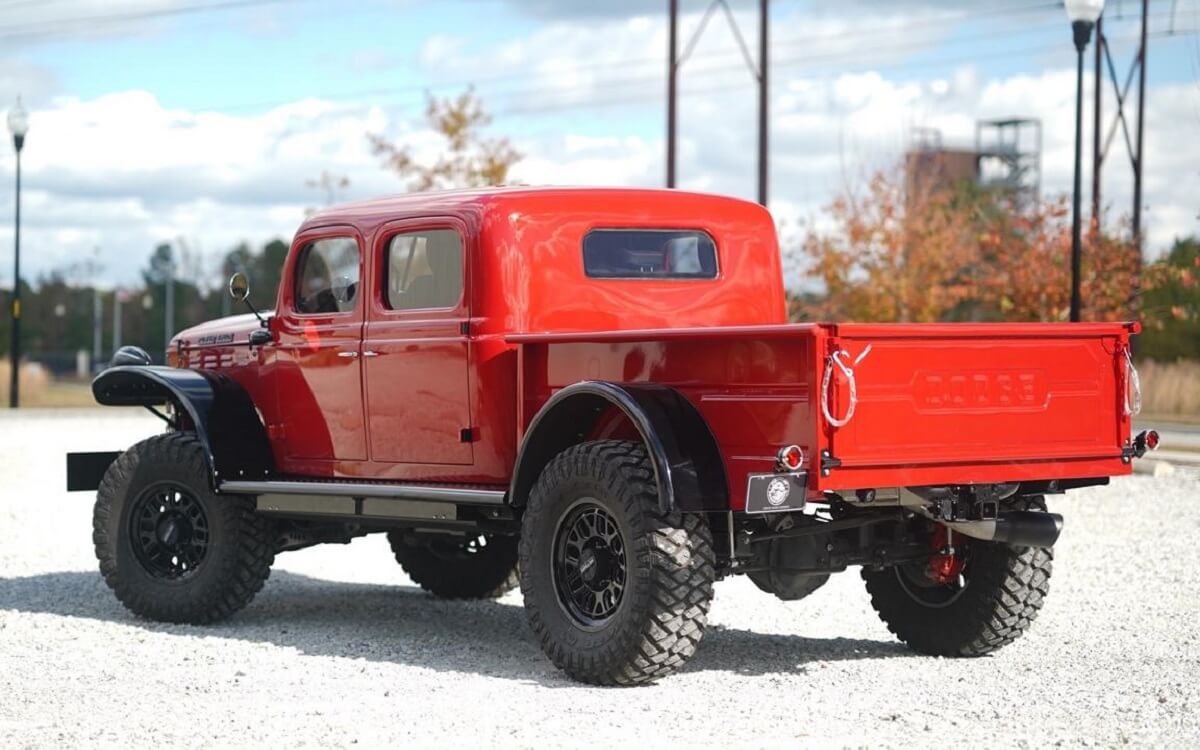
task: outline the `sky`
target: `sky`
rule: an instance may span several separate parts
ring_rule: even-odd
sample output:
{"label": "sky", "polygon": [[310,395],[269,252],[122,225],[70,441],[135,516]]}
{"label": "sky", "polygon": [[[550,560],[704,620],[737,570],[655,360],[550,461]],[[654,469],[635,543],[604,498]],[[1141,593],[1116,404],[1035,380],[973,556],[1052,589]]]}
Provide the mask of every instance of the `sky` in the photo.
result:
{"label": "sky", "polygon": [[[450,97],[472,86],[494,117],[489,134],[508,137],[524,155],[511,177],[521,183],[661,186],[664,182],[667,0],[342,0],[0,0],[0,112],[22,95],[31,123],[23,154],[22,276],[27,279],[55,271],[106,285],[132,284],[157,242],[182,242],[196,259],[190,270],[202,285],[219,287],[219,258],[238,243],[290,238],[308,210],[326,203],[326,194],[308,183],[326,173],[350,180],[334,199],[354,200],[403,191],[406,184],[372,157],[366,135],[379,133],[411,145],[419,156],[436,154],[437,142],[422,119],[426,94]],[[978,119],[1027,116],[1043,122],[1042,193],[1050,196],[1071,190],[1076,59],[1062,3],[1027,0],[771,0],[770,202],[786,246],[806,224],[821,225],[828,202],[876,170],[894,168],[919,131],[937,129],[947,147],[970,147]],[[1175,237],[1200,233],[1200,0],[1151,0],[1146,110],[1144,223],[1149,257],[1162,252]],[[682,188],[755,197],[757,88],[723,13],[715,14],[680,70],[679,183]],[[1119,129],[1103,172],[1103,199],[1114,227],[1131,211],[1132,173]],[[1104,21],[1117,71],[1123,81],[1136,47],[1138,2],[1108,0]],[[11,287],[15,161],[11,147],[0,151],[0,287]],[[755,52],[758,27],[757,0],[728,0],[735,20]],[[694,35],[709,0],[680,0],[681,47]],[[1113,86],[1104,79],[1105,123],[1115,113]],[[1090,153],[1085,151],[1084,185],[1090,185]],[[1091,144],[1089,106],[1083,142]]]}

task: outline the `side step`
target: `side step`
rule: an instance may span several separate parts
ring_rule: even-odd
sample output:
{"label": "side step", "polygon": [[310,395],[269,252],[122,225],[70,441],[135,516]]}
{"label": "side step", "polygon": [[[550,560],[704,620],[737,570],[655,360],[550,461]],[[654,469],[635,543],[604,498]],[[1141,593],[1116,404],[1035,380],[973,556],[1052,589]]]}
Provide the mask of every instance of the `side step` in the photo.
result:
{"label": "side step", "polygon": [[505,491],[418,485],[359,484],[343,482],[275,481],[226,481],[219,485],[218,492],[256,496],[257,511],[268,514],[292,516],[313,516],[353,519],[453,521],[465,520],[459,510],[470,510],[469,516],[479,517],[481,511],[494,518],[500,518],[506,495]]}

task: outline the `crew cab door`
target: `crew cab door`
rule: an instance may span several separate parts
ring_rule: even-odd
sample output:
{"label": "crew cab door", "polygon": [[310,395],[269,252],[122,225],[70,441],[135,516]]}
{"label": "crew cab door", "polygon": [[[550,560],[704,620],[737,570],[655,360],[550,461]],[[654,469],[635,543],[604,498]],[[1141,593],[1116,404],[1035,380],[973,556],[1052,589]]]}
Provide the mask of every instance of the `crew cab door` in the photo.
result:
{"label": "crew cab door", "polygon": [[363,275],[363,242],[358,232],[350,227],[328,227],[297,237],[282,279],[277,324],[278,340],[275,378],[285,455],[298,473],[329,474],[338,473],[334,465],[324,466],[320,462],[365,461],[367,457],[360,352],[364,313],[363,295],[360,282]]}
{"label": "crew cab door", "polygon": [[467,332],[469,317],[466,266],[466,228],[460,221],[448,219],[397,222],[385,226],[377,235],[371,297],[364,336],[363,361],[371,459],[375,462],[468,465],[473,463],[469,378],[470,342]]}

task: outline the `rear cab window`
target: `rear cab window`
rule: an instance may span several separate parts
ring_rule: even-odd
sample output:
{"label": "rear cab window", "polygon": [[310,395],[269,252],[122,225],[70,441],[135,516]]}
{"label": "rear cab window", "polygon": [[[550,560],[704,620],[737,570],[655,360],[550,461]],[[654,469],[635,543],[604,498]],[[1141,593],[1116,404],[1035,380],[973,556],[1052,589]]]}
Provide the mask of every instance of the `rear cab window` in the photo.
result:
{"label": "rear cab window", "polygon": [[585,274],[590,278],[607,279],[715,279],[718,273],[716,243],[708,233],[696,230],[647,229],[595,229],[588,232],[583,239],[583,254]]}

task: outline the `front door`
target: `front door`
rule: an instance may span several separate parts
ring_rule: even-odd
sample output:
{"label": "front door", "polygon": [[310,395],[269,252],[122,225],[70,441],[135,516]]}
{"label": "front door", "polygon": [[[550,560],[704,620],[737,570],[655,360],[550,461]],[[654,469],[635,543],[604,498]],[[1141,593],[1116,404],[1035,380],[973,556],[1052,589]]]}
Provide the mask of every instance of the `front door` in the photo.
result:
{"label": "front door", "polygon": [[331,475],[342,472],[332,462],[366,461],[367,455],[360,358],[364,303],[359,281],[363,276],[362,239],[352,228],[328,228],[297,238],[294,259],[285,271],[276,326],[279,335],[276,381],[286,456],[293,471],[306,474]]}
{"label": "front door", "polygon": [[468,465],[473,463],[469,376],[470,342],[466,330],[469,319],[464,239],[467,235],[461,223],[449,219],[436,221],[400,222],[387,226],[377,236],[373,289],[364,336],[363,357],[371,459],[377,462]]}

